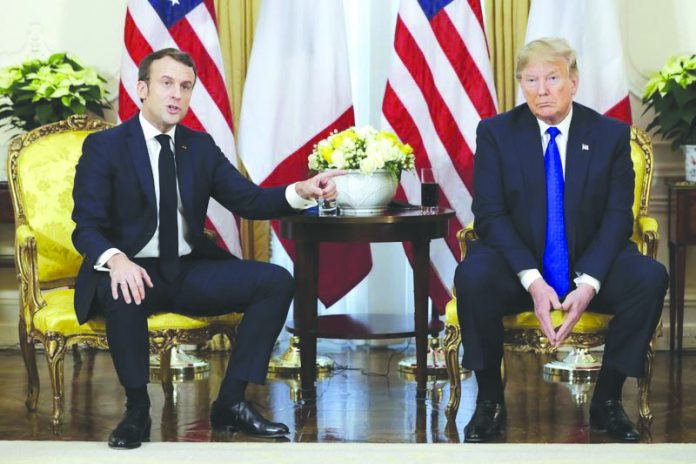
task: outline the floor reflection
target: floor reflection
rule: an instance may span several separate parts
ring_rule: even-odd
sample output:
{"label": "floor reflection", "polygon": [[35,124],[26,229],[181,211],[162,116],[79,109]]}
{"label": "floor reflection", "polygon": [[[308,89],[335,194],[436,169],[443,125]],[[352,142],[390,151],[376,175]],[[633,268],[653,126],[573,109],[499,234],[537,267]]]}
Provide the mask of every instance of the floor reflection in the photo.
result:
{"label": "floor reflection", "polygon": [[[285,441],[302,442],[379,442],[460,443],[465,426],[474,410],[477,386],[474,376],[463,379],[461,405],[455,422],[448,422],[444,414],[450,388],[445,380],[429,381],[426,401],[415,401],[415,383],[399,375],[396,363],[403,357],[412,354],[412,350],[396,345],[394,349],[362,347],[346,350],[345,345],[320,344],[320,350],[334,358],[339,367],[331,376],[317,382],[317,401],[302,401],[297,378],[270,378],[266,385],[249,387],[248,395],[270,419],[290,425],[291,433]],[[0,440],[47,439],[104,441],[121,416],[124,398],[116,379],[108,352],[83,350],[76,353],[68,353],[65,360],[65,419],[61,427],[51,428],[51,395],[45,359],[37,355],[42,388],[37,412],[31,413],[25,409],[26,375],[19,351],[0,351],[0,413]],[[590,432],[588,404],[577,401],[584,391],[544,379],[542,372],[543,359],[527,353],[507,353],[506,397],[508,412],[508,427],[500,442],[604,443],[612,441],[604,435]],[[175,398],[170,404],[164,401],[160,384],[151,384],[149,389],[152,400],[152,441],[268,441],[243,434],[211,433],[208,418],[209,410],[226,367],[226,353],[201,353],[210,363],[210,378],[203,380],[175,384]],[[695,442],[696,435],[696,353],[686,353],[681,358],[658,352],[655,361],[651,405],[655,419],[643,435],[642,442]],[[624,401],[629,417],[637,419],[637,382],[628,381],[624,391]]]}

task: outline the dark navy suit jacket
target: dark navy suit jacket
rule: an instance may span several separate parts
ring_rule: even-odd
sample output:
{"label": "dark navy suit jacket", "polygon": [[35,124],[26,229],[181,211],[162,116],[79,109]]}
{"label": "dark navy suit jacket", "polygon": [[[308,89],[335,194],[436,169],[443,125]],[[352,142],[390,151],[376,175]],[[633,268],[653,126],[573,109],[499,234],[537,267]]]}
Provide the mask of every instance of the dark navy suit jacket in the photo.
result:
{"label": "dark navy suit jacket", "polygon": [[[634,191],[634,174],[630,153],[630,128],[624,123],[604,116],[580,104],[573,103],[573,114],[569,131],[566,155],[564,204],[565,221],[572,277],[577,273],[586,273],[602,282],[619,252],[638,253],[630,239],[633,222],[632,207]],[[478,126],[475,162],[473,212],[475,216],[475,229],[482,243],[499,250],[515,273],[528,269],[542,269],[546,219],[546,192],[544,158],[538,121],[524,103],[510,111],[483,121]]]}
{"label": "dark navy suit jacket", "polygon": [[[77,164],[73,193],[74,203],[73,220],[77,224],[72,236],[75,247],[84,257],[75,285],[75,308],[80,324],[88,320],[97,284],[98,272],[93,267],[101,254],[109,248],[118,248],[131,258],[149,242],[157,228],[157,210],[152,170],[141,125],[137,115],[118,126],[91,134],[84,140],[82,156]],[[188,228],[188,238],[196,255],[208,258],[230,258],[229,254],[215,245],[203,233],[208,204],[211,197],[230,210],[248,219],[265,219],[295,212],[285,198],[285,187],[265,189],[254,184],[239,173],[215,144],[211,136],[179,125],[174,139],[179,191]]]}

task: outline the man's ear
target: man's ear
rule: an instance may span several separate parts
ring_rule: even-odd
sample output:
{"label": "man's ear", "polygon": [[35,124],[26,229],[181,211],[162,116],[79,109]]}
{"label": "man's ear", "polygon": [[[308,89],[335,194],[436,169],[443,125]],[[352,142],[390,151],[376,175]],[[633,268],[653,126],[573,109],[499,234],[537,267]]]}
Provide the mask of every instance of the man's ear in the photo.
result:
{"label": "man's ear", "polygon": [[572,83],[573,87],[571,93],[572,96],[575,96],[578,90],[579,82],[579,77],[578,73],[574,73],[576,74],[570,76],[570,79]]}
{"label": "man's ear", "polygon": [[139,99],[140,98],[141,102],[145,100],[147,98],[149,89],[148,87],[148,83],[145,81],[139,80],[137,83],[136,88]]}

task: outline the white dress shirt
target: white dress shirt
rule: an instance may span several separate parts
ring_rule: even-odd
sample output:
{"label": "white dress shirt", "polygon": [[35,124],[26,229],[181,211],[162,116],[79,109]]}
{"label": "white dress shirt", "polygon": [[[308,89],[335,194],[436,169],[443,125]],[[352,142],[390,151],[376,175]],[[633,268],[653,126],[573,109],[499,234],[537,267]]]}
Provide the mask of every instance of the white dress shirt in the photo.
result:
{"label": "white dress shirt", "polygon": [[[559,134],[556,136],[555,140],[559,150],[564,178],[565,178],[566,155],[569,130],[572,118],[573,110],[571,105],[570,112],[560,123],[554,126],[559,130]],[[538,269],[526,269],[519,272],[518,276],[523,287],[528,291],[531,283],[542,276]],[[577,287],[582,283],[588,284],[593,287],[596,293],[600,291],[601,283],[595,278],[586,274],[578,273],[574,281]],[[547,132],[548,128],[552,126],[541,120],[537,119],[539,126],[544,156],[551,137]]]}
{"label": "white dress shirt", "polygon": [[[141,111],[139,118],[143,131],[153,176],[157,211],[157,227],[152,238],[134,257],[141,258],[159,257],[159,198],[160,194],[159,183],[159,170],[158,163],[161,146],[159,142],[155,137],[161,134],[159,130],[146,120]],[[177,213],[179,256],[188,255],[192,250],[192,246],[187,239],[188,226],[185,219],[177,180]],[[317,205],[315,200],[306,200],[299,196],[295,189],[295,183],[287,186],[285,193],[286,199],[292,208],[299,210]],[[100,255],[94,267],[95,270],[104,271],[110,271],[104,264],[113,256],[121,251],[116,248],[110,248]],[[170,138],[170,147],[174,153],[174,145],[176,125],[166,133]]]}

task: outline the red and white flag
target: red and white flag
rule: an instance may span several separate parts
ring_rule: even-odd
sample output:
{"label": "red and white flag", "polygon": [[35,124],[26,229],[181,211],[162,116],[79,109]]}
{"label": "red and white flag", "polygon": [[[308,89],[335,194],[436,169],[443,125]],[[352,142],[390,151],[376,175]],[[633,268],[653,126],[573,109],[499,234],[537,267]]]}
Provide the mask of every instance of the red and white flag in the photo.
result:
{"label": "red and white flag", "polygon": [[[616,5],[614,0],[565,0],[561,2],[557,0],[532,0],[527,27],[526,42],[545,37],[564,37],[576,51],[580,85],[574,100],[599,112],[631,124],[631,112],[623,58],[623,53]],[[518,103],[524,102],[523,96],[518,92]]]}
{"label": "red and white flag", "polygon": [[[484,29],[480,0],[402,0],[397,18],[393,57],[383,103],[383,125],[397,134],[401,140],[414,148],[417,170],[424,167],[433,167],[439,187],[439,205],[456,210],[456,216],[450,223],[448,237],[431,242],[430,296],[436,308],[442,313],[450,295],[449,290],[454,280],[454,271],[461,256],[455,233],[472,220],[471,205],[473,190],[473,161],[476,145],[475,130],[480,119],[496,115],[495,91]],[[420,203],[420,185],[416,173],[402,173],[399,195],[416,205]]]}
{"label": "red and white flag", "polygon": [[[240,155],[253,181],[265,186],[283,185],[306,178],[308,173],[307,159],[315,144],[335,130],[342,130],[353,125],[354,120],[343,4],[342,0],[263,0],[261,7],[245,84],[240,118],[239,137]],[[372,266],[369,244],[325,244],[320,245],[319,298],[327,307],[339,300],[368,274]],[[281,240],[288,254],[294,259],[294,243]],[[277,234],[278,225],[275,220],[273,226]]]}
{"label": "red and white flag", "polygon": [[[125,50],[123,54],[119,90],[119,118],[123,121],[137,113],[141,104],[136,91],[138,64],[148,54],[163,48],[172,47],[188,52],[196,63],[198,79],[192,93],[190,109],[182,124],[209,133],[233,165],[237,165],[232,126],[232,114],[225,85],[224,71],[216,25],[214,0],[128,0],[124,37]],[[238,225],[234,216],[212,198],[209,205],[207,227],[212,227],[218,234],[218,244],[241,257],[241,249]]]}

